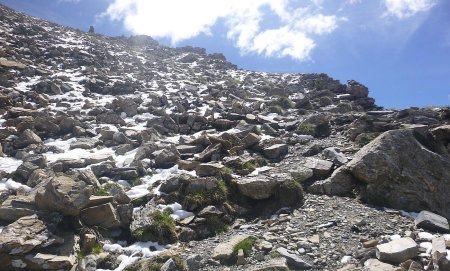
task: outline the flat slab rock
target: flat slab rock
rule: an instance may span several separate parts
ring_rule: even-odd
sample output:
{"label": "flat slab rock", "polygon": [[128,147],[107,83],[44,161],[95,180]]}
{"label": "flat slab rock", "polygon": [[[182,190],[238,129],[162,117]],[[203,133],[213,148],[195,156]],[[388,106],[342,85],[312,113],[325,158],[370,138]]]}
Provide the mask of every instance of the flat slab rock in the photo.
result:
{"label": "flat slab rock", "polygon": [[244,194],[243,195],[253,199],[260,200],[266,199],[272,196],[275,192],[277,186],[281,183],[291,178],[290,177],[289,174],[277,174],[272,176],[262,175],[241,178],[237,179],[233,179],[233,182],[236,183],[240,193]]}
{"label": "flat slab rock", "polygon": [[418,255],[418,245],[412,238],[406,237],[404,238],[397,239],[387,243],[378,245],[376,248],[376,255],[379,260],[384,262],[388,262],[392,263],[399,264]]}
{"label": "flat slab rock", "polygon": [[286,258],[281,257],[279,258],[275,258],[261,264],[259,264],[255,266],[247,268],[246,270],[251,271],[284,271],[289,270]]}
{"label": "flat slab rock", "polygon": [[295,270],[304,270],[311,269],[313,266],[307,263],[301,259],[298,255],[290,253],[285,248],[281,247],[276,250],[282,257],[286,258],[288,265]]}
{"label": "flat slab rock", "polygon": [[449,224],[446,218],[431,212],[427,211],[421,211],[415,219],[415,226],[418,228],[422,228],[428,230],[440,232],[449,232]]}
{"label": "flat slab rock", "polygon": [[376,259],[370,259],[366,262],[365,266],[364,271],[401,271],[405,270],[401,267],[397,267],[390,264],[385,263],[380,261]]}
{"label": "flat slab rock", "polygon": [[214,248],[212,256],[213,259],[221,261],[225,261],[229,260],[232,255],[234,246],[242,241],[252,237],[249,235],[237,235],[232,237],[229,241],[222,243],[221,243],[216,247]]}

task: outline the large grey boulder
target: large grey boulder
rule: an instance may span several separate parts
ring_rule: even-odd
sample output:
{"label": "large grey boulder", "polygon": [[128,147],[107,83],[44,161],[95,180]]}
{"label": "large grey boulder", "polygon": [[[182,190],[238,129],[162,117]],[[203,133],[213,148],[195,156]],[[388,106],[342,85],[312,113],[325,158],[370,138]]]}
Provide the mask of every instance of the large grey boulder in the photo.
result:
{"label": "large grey boulder", "polygon": [[412,239],[408,237],[396,239],[388,243],[378,245],[376,248],[376,255],[379,260],[396,264],[399,264],[418,255],[418,246],[416,242]]}
{"label": "large grey boulder", "polygon": [[362,148],[349,163],[339,169],[340,173],[332,176],[330,181],[334,182],[336,178],[343,179],[343,175],[347,174],[355,179],[361,188],[361,195],[364,200],[369,203],[411,211],[430,210],[450,219],[450,202],[448,198],[450,191],[450,158],[435,151],[439,150],[434,141],[429,139],[427,132],[410,129],[387,131]]}
{"label": "large grey boulder", "polygon": [[441,232],[446,232],[450,231],[449,224],[446,218],[428,211],[421,211],[415,219],[415,226],[418,228],[422,228],[428,230],[436,231]]}
{"label": "large grey boulder", "polygon": [[276,144],[262,149],[264,156],[270,159],[277,159],[288,153],[288,146],[285,144]]}
{"label": "large grey boulder", "polygon": [[258,200],[266,199],[272,196],[276,192],[276,188],[284,181],[284,178],[280,178],[269,176],[259,175],[257,176],[245,177],[231,180],[235,183],[240,193],[250,198]]}
{"label": "large grey boulder", "polygon": [[43,210],[57,211],[65,215],[78,215],[83,208],[89,203],[89,198],[91,194],[91,188],[82,181],[77,181],[71,178],[63,176],[55,177],[37,191],[35,201],[36,206]]}

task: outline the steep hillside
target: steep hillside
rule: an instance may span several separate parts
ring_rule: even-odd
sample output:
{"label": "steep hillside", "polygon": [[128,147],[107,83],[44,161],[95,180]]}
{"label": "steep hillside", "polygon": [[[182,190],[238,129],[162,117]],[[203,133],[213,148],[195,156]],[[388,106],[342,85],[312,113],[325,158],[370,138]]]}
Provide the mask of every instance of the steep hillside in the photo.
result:
{"label": "steep hillside", "polygon": [[[25,15],[0,5],[0,265],[2,270],[218,270],[337,270],[363,270],[398,270],[392,264],[408,269],[448,270],[450,261],[448,225],[450,214],[450,108],[385,110],[377,106],[364,85],[352,80],[344,84],[324,74],[278,74],[240,70],[219,53],[207,54],[205,49],[194,47],[174,48],[163,46],[148,36],[109,37],[68,28]],[[379,244],[400,241],[401,252],[393,252]],[[423,210],[435,212],[418,215]],[[402,262],[415,260],[407,266]]]}

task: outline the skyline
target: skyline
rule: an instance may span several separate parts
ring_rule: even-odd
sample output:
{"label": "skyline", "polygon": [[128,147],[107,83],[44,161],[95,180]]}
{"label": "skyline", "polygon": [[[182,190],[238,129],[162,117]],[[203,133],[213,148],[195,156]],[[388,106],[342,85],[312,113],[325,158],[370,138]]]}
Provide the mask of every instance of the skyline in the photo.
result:
{"label": "skyline", "polygon": [[[444,27],[450,23],[450,2],[434,0],[382,0],[369,2],[358,0],[335,1],[325,0],[296,1],[292,0],[249,0],[243,4],[236,1],[215,1],[213,5],[208,1],[200,0],[182,1],[101,0],[93,2],[85,0],[0,0],[2,4],[34,16],[64,25],[87,31],[90,25],[94,25],[96,32],[111,36],[141,34],[150,35],[164,45],[175,46],[191,45],[206,48],[209,53],[219,52],[224,54],[228,60],[242,69],[271,72],[308,73],[326,73],[344,83],[351,79],[357,80],[368,87],[377,104],[389,108],[404,108],[412,106],[448,106],[450,102],[450,29]],[[174,4],[180,8],[172,11]]]}

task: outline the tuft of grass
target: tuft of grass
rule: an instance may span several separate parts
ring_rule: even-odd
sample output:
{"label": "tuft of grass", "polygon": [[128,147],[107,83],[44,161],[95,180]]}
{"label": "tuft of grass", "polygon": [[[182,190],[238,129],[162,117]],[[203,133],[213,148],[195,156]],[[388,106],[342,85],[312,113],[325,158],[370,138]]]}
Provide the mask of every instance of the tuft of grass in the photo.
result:
{"label": "tuft of grass", "polygon": [[103,252],[103,248],[101,244],[100,243],[96,243],[93,247],[91,251],[92,254],[101,254],[99,253]]}
{"label": "tuft of grass", "polygon": [[269,255],[270,258],[277,258],[281,257],[281,254],[278,252],[274,250],[270,252]]}
{"label": "tuft of grass", "polygon": [[133,235],[137,240],[142,241],[156,241],[162,244],[167,243],[171,243],[176,241],[177,237],[174,219],[171,217],[169,212],[165,211],[161,211],[157,210],[151,214],[151,225],[144,227],[134,231]]}
{"label": "tuft of grass", "polygon": [[250,160],[246,162],[241,164],[238,166],[238,170],[247,170],[252,171],[256,169],[259,165],[258,161],[256,160]]}
{"label": "tuft of grass", "polygon": [[303,123],[299,125],[296,131],[297,134],[308,135],[314,136],[316,133],[316,125],[309,123]]}
{"label": "tuft of grass", "polygon": [[140,178],[135,178],[130,180],[130,184],[133,186],[135,186],[143,184],[143,180]]}
{"label": "tuft of grass", "polygon": [[215,205],[223,203],[227,200],[228,190],[224,182],[219,180],[215,189],[207,191],[198,191],[190,193],[185,196],[183,206],[194,206],[196,208],[203,207],[209,205]]}
{"label": "tuft of grass", "polygon": [[379,134],[380,133],[364,133],[366,134],[360,134],[356,139],[357,146],[361,148],[369,143],[376,138]]}
{"label": "tuft of grass", "polygon": [[243,240],[236,244],[233,248],[233,252],[232,254],[234,258],[237,257],[238,252],[241,248],[243,250],[244,254],[246,257],[249,256],[256,241],[256,238],[251,236]]}
{"label": "tuft of grass", "polygon": [[103,187],[99,187],[94,189],[93,194],[95,196],[110,196],[109,192],[104,188]]}
{"label": "tuft of grass", "polygon": [[294,108],[295,104],[287,97],[282,96],[277,98],[277,104],[283,108],[284,109],[289,109]]}
{"label": "tuft of grass", "polygon": [[227,224],[225,224],[221,218],[215,215],[214,215],[207,217],[206,220],[207,229],[213,234],[218,234],[224,232],[226,232],[228,229],[229,228]]}
{"label": "tuft of grass", "polygon": [[273,106],[269,106],[268,109],[269,112],[272,113],[282,114],[283,112],[283,110],[281,106],[279,105],[271,105]]}

